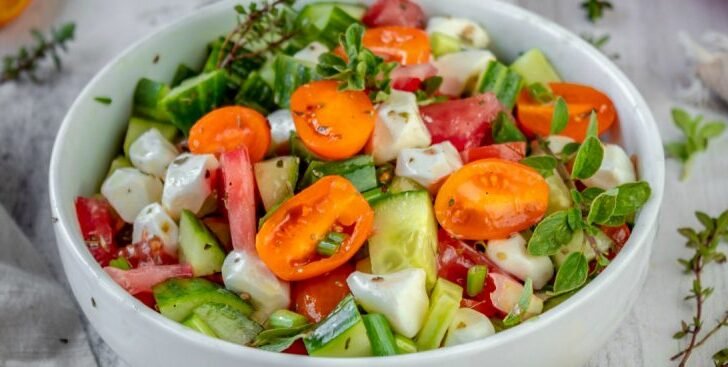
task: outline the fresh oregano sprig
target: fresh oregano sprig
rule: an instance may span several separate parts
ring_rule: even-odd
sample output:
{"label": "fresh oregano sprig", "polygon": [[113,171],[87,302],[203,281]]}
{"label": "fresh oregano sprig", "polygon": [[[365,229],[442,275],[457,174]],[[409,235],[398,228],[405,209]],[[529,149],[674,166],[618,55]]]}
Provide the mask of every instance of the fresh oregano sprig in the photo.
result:
{"label": "fresh oregano sprig", "polygon": [[[687,228],[681,228],[677,231],[687,239],[686,246],[694,252],[690,258],[678,259],[679,264],[683,267],[684,272],[693,275],[692,285],[685,300],[695,300],[695,311],[691,321],[681,321],[680,330],[672,336],[679,340],[688,338],[688,345],[670,359],[673,361],[679,360],[679,367],[686,366],[691,354],[699,347],[724,327],[728,327],[728,309],[721,319],[717,321],[713,327],[705,333],[701,334],[705,323],[703,312],[705,302],[713,294],[714,288],[704,286],[702,280],[703,273],[706,266],[712,263],[726,263],[726,254],[718,250],[719,243],[728,239],[728,209],[715,218],[703,212],[696,212],[695,215],[704,228],[700,229]],[[725,350],[720,350],[712,356],[716,366],[722,366],[727,362]]]}
{"label": "fresh oregano sprig", "polygon": [[348,27],[344,34],[340,38],[340,44],[347,55],[347,60],[332,52],[328,52],[320,55],[316,71],[322,78],[340,81],[340,90],[369,90],[371,99],[377,102],[385,100],[391,91],[391,80],[389,75],[397,64],[393,62],[385,62],[382,58],[377,56],[370,50],[364,47],[362,40],[365,30],[362,25],[355,23]]}
{"label": "fresh oregano sprig", "polygon": [[599,50],[608,57],[613,60],[616,60],[620,58],[620,53],[613,53],[607,52],[603,47],[610,41],[611,37],[609,34],[602,34],[601,36],[597,36],[592,34],[586,33],[582,33],[581,38],[588,42],[594,47]]}
{"label": "fresh oregano sprig", "polygon": [[610,1],[600,0],[586,0],[581,3],[582,10],[583,8],[586,13],[587,17],[592,23],[596,23],[597,20],[601,19],[604,15],[605,10],[612,10],[613,6]]}
{"label": "fresh oregano sprig", "polygon": [[715,121],[703,122],[704,118],[701,114],[692,118],[685,110],[675,107],[672,111],[672,117],[675,125],[681,130],[685,137],[685,141],[677,141],[671,142],[665,145],[665,149],[668,155],[681,161],[683,165],[681,176],[681,180],[686,179],[690,172],[695,156],[699,153],[707,150],[710,141],[723,133],[726,127],[725,123],[720,121]]}
{"label": "fresh oregano sprig", "polygon": [[60,57],[59,51],[67,51],[67,43],[74,39],[75,29],[75,24],[71,22],[62,25],[58,28],[52,28],[48,37],[34,28],[31,32],[35,41],[35,45],[28,47],[21,47],[16,55],[8,55],[4,57],[2,74],[0,74],[0,84],[14,80],[19,80],[24,74],[33,81],[39,82],[36,72],[41,61],[50,57],[57,70],[61,70],[62,64]]}

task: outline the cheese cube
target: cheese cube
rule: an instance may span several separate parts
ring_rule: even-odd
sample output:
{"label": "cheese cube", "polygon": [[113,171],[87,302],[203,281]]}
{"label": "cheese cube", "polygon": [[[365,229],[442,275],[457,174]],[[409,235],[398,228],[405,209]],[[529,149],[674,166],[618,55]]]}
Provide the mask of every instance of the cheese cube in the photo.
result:
{"label": "cheese cube", "polygon": [[129,149],[129,158],[133,165],[143,172],[162,179],[165,177],[167,168],[172,161],[178,156],[179,152],[175,146],[171,143],[156,129],[152,128],[144,133],[132,143]]}
{"label": "cheese cube", "polygon": [[425,148],[431,144],[431,135],[422,120],[414,93],[392,90],[389,98],[378,107],[378,116],[368,150],[372,155],[376,164],[382,164],[395,159],[401,150],[407,148]]}
{"label": "cheese cube", "polygon": [[619,145],[613,144],[604,144],[604,153],[602,163],[597,172],[591,177],[581,181],[588,187],[595,187],[607,190],[618,186],[625,183],[636,181],[636,175],[634,166],[631,160],[627,154]]}
{"label": "cheese cube", "polygon": [[156,237],[163,243],[165,252],[172,255],[177,255],[178,243],[178,227],[174,220],[170,217],[159,203],[153,203],[142,209],[134,221],[132,237],[132,243],[138,243]]}
{"label": "cheese cube", "polygon": [[437,183],[455,171],[462,167],[461,157],[456,149],[448,140],[425,149],[411,148],[401,150],[397,158],[395,173],[398,176],[409,178],[428,188],[432,188]]}
{"label": "cheese cube", "polygon": [[485,29],[475,22],[466,18],[452,17],[434,16],[429,19],[426,30],[429,35],[438,32],[458,39],[464,48],[487,48],[490,41],[489,36]]}
{"label": "cheese cube", "polygon": [[554,268],[550,258],[547,256],[534,256],[527,253],[526,244],[526,240],[518,233],[509,238],[489,241],[486,247],[486,256],[499,267],[514,276],[524,281],[528,278],[532,279],[534,289],[540,289],[547,284],[554,274]]}
{"label": "cheese cube", "polygon": [[208,196],[213,192],[212,179],[214,176],[214,171],[218,169],[219,163],[215,156],[210,154],[198,155],[187,153],[179,155],[168,167],[162,198],[162,204],[172,218],[179,218],[182,210],[186,209],[195,213],[199,212]]}
{"label": "cheese cube", "polygon": [[162,192],[162,184],[160,180],[152,176],[143,173],[135,168],[126,167],[115,170],[114,173],[105,180],[101,188],[101,192],[115,210],[125,222],[132,223],[142,209],[151,203],[159,202]]}

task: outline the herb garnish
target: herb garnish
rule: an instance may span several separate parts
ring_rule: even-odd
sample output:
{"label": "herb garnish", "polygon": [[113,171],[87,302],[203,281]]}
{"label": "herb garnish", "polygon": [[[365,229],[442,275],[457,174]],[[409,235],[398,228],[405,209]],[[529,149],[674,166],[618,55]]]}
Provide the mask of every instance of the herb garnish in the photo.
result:
{"label": "herb garnish", "polygon": [[520,296],[518,301],[513,308],[503,320],[503,324],[507,327],[511,327],[520,324],[523,320],[530,306],[531,299],[533,295],[533,287],[531,278],[527,278],[524,284],[523,290]]}
{"label": "herb garnish", "polygon": [[724,132],[726,125],[720,121],[703,122],[703,116],[699,115],[692,117],[684,110],[675,107],[672,111],[672,117],[675,125],[681,130],[685,137],[685,141],[675,141],[665,145],[665,149],[668,155],[681,161],[683,165],[683,167],[680,179],[683,180],[689,175],[695,155],[700,152],[707,150],[710,140],[719,136]]}
{"label": "herb garnish", "polygon": [[[685,367],[693,351],[702,345],[723,327],[728,327],[728,310],[726,310],[721,320],[717,321],[714,326],[699,339],[698,338],[704,326],[703,311],[704,304],[714,291],[714,287],[704,287],[702,283],[702,277],[705,266],[711,263],[726,263],[726,254],[717,250],[719,242],[728,240],[728,209],[716,218],[714,218],[703,212],[696,212],[695,215],[704,228],[700,230],[692,228],[681,228],[677,231],[687,239],[686,246],[695,252],[690,259],[678,259],[685,273],[692,274],[693,278],[692,286],[684,300],[695,300],[696,308],[691,322],[681,321],[680,330],[672,336],[678,340],[689,336],[689,341],[687,346],[677,354],[671,357],[672,361],[680,360],[679,367]],[[713,359],[716,366],[724,366],[728,360],[726,356],[728,352],[724,349],[714,354]]]}
{"label": "herb garnish", "polygon": [[586,11],[587,18],[593,23],[602,18],[605,10],[612,10],[613,6],[610,1],[600,0],[586,0],[581,3],[581,7]]}
{"label": "herb garnish", "polygon": [[71,22],[62,25],[59,29],[51,29],[49,39],[39,31],[35,29],[31,31],[36,43],[32,48],[21,47],[16,55],[8,55],[4,57],[2,74],[0,74],[0,84],[14,80],[18,80],[21,76],[25,74],[34,82],[40,82],[35,73],[38,67],[39,62],[49,56],[57,70],[61,69],[61,60],[59,54],[59,50],[66,51],[66,44],[74,38],[75,24]]}
{"label": "herb garnish", "polygon": [[611,37],[609,34],[604,34],[600,36],[593,35],[588,33],[582,33],[581,38],[588,42],[594,47],[599,50],[608,57],[613,60],[616,60],[620,58],[620,53],[610,53],[605,50],[604,46],[610,41]]}
{"label": "herb garnish", "polygon": [[109,105],[112,103],[112,99],[109,97],[102,96],[98,96],[94,98],[95,101],[100,103],[102,104]]}
{"label": "herb garnish", "polygon": [[325,53],[320,56],[316,71],[319,75],[325,79],[337,80],[341,82],[339,89],[344,90],[371,90],[370,98],[376,102],[385,100],[391,91],[391,80],[388,76],[396,66],[396,62],[386,62],[371,51],[363,46],[364,27],[356,22],[348,27],[344,34],[340,38],[340,44],[345,52],[348,61],[332,52]]}

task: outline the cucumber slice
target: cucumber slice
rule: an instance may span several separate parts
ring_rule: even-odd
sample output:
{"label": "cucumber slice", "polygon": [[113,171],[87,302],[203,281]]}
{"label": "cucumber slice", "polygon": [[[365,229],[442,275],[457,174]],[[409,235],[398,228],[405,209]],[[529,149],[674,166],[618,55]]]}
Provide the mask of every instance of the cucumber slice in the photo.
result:
{"label": "cucumber slice", "polygon": [[221,271],[226,254],[217,239],[201,221],[191,211],[184,209],[181,214],[179,232],[180,262],[187,263],[191,265],[195,277],[207,276]]}
{"label": "cucumber slice", "polygon": [[297,88],[315,79],[315,65],[309,63],[280,53],[276,58],[274,66],[275,75],[273,88],[275,101],[278,106],[282,108],[289,108],[290,97]]}
{"label": "cucumber slice", "polygon": [[338,45],[340,35],[344,33],[351,24],[358,22],[363,18],[366,8],[360,5],[331,2],[308,4],[301,11],[296,21],[300,28],[304,30],[305,38],[309,41],[318,41],[326,45],[330,48],[334,48]]}
{"label": "cucumber slice", "polygon": [[239,91],[235,97],[235,104],[250,107],[265,115],[266,115],[276,107],[274,99],[273,89],[268,84],[261,76],[258,72],[252,72],[243,83]]}
{"label": "cucumber slice", "polygon": [[387,192],[391,194],[394,194],[402,192],[412,191],[427,190],[424,187],[415,181],[407,177],[395,176],[389,186]]}
{"label": "cucumber slice", "polygon": [[215,303],[206,303],[194,309],[193,315],[208,326],[211,331],[219,338],[236,344],[245,345],[249,344],[264,328],[234,308],[225,304]]}
{"label": "cucumber slice", "polygon": [[299,185],[299,190],[309,186],[323,177],[333,175],[338,175],[350,180],[360,193],[377,187],[376,171],[372,156],[366,155],[359,155],[343,161],[327,162],[314,161],[310,163]]}
{"label": "cucumber slice", "polygon": [[214,331],[199,317],[197,315],[193,314],[184,321],[183,320],[182,324],[194,330],[203,334],[214,338],[218,338]]}
{"label": "cucumber slice", "polygon": [[545,179],[549,189],[549,196],[546,216],[553,213],[570,208],[572,204],[570,193],[568,188],[564,182],[558,174],[553,174]]}
{"label": "cucumber slice", "polygon": [[176,70],[171,83],[170,82],[170,87],[174,88],[179,85],[184,81],[198,74],[198,72],[184,64],[179,64]]}
{"label": "cucumber slice", "polygon": [[507,110],[511,110],[515,104],[518,95],[523,85],[523,78],[517,73],[497,61],[491,60],[477,83],[477,91],[481,93],[486,92],[491,92],[495,94],[498,99]]}
{"label": "cucumber slice", "polygon": [[161,121],[166,121],[168,118],[163,108],[161,108],[160,102],[170,91],[170,87],[166,84],[145,78],[141,78],[138,82],[135,88],[133,99],[133,112],[138,115],[149,118]]}
{"label": "cucumber slice", "polygon": [[348,294],[337,306],[312,332],[303,339],[305,346],[310,356],[329,357],[363,357],[372,355],[371,346],[361,315],[352,296]]}
{"label": "cucumber slice", "polygon": [[191,278],[187,279],[179,278],[173,278],[157,285],[153,287],[153,292],[159,312],[166,317],[178,322],[180,322],[190,316],[195,308],[205,303],[217,303],[226,304],[244,315],[249,316],[253,311],[253,307],[237,295],[223,288],[216,284],[202,278]]}
{"label": "cucumber slice", "polygon": [[434,285],[437,275],[436,261],[437,241],[436,225],[430,197],[428,191],[409,191],[387,196],[371,204],[375,213],[373,232],[368,241],[373,274],[386,274],[413,267],[421,268],[426,271],[428,289]]}
{"label": "cucumber slice", "polygon": [[169,116],[171,122],[186,135],[193,124],[204,115],[222,104],[225,94],[227,86],[227,79],[225,71],[221,70],[218,70],[207,73],[205,73],[185,81],[181,84],[173,89],[162,99],[161,104]]}
{"label": "cucumber slice", "polygon": [[434,32],[430,37],[430,42],[433,55],[437,57],[450,53],[458,52],[462,49],[462,45],[459,39],[443,33],[439,32]]}
{"label": "cucumber slice", "polygon": [[300,158],[292,156],[284,156],[275,158],[254,164],[254,170],[257,186],[266,211],[270,211],[275,206],[294,195],[294,192],[298,178],[299,166]]}
{"label": "cucumber slice", "polygon": [[131,167],[132,167],[132,164],[126,156],[124,156],[120,155],[115,158],[111,163],[108,171],[106,176],[107,178],[113,174],[113,172],[120,168]]}
{"label": "cucumber slice", "polygon": [[534,83],[541,83],[545,85],[552,82],[559,82],[562,80],[551,64],[541,50],[537,49],[531,49],[519,57],[516,61],[511,64],[511,69],[520,75],[528,86]]}
{"label": "cucumber slice", "polygon": [[439,348],[451,323],[455,316],[457,310],[459,309],[462,297],[463,289],[458,285],[439,277],[430,298],[430,306],[423,326],[415,340],[418,351],[424,351]]}
{"label": "cucumber slice", "polygon": [[173,142],[177,135],[177,128],[170,124],[137,117],[132,117],[129,121],[128,126],[123,145],[123,150],[127,158],[129,155],[129,149],[132,143],[140,136],[152,128],[156,128],[165,138],[171,142]]}

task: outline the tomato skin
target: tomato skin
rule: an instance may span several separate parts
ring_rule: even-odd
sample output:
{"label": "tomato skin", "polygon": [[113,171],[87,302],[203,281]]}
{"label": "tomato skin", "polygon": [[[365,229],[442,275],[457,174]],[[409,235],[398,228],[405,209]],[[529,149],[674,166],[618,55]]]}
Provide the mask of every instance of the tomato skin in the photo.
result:
{"label": "tomato skin", "polygon": [[147,306],[152,309],[156,309],[156,300],[152,291],[144,291],[134,295],[135,299],[136,298]]}
{"label": "tomato skin", "polygon": [[188,142],[191,153],[198,154],[219,154],[240,149],[242,147],[246,147],[253,162],[261,161],[270,146],[270,131],[266,118],[258,112],[250,108],[239,106],[228,106],[216,109],[210,112],[197,121],[190,130]]}
{"label": "tomato skin", "polygon": [[298,355],[308,355],[308,352],[302,340],[303,339],[298,339],[287,349],[285,349],[282,353]]}
{"label": "tomato skin", "polygon": [[388,61],[393,61],[405,65],[420,64],[429,62],[431,58],[431,53],[429,37],[425,31],[417,28],[398,26],[386,26],[367,29],[363,37],[363,45],[377,55]]}
{"label": "tomato skin", "polygon": [[227,210],[230,227],[232,244],[234,249],[244,251],[254,251],[256,230],[257,226],[255,199],[255,183],[252,165],[248,156],[247,150],[243,146],[241,150],[223,153],[220,160],[225,188],[225,206]]}
{"label": "tomato skin", "polygon": [[391,26],[395,25],[400,26],[423,28],[425,23],[425,15],[422,9],[415,3],[409,0],[378,0],[368,8],[362,20],[364,24],[368,27]]}
{"label": "tomato skin", "polygon": [[291,292],[295,311],[307,317],[311,322],[315,323],[320,321],[326,317],[350,291],[346,281],[347,277],[356,269],[349,263],[345,263],[328,273],[309,279],[292,283],[292,287]]}
{"label": "tomato skin", "polygon": [[431,77],[436,76],[438,70],[430,62],[425,64],[418,64],[403,66],[399,66],[392,71],[390,75],[392,82],[392,88],[398,90],[413,92],[419,89],[423,81]]}
{"label": "tomato skin", "polygon": [[108,266],[103,268],[105,272],[118,284],[128,292],[133,295],[145,292],[152,292],[152,287],[171,278],[180,277],[188,278],[193,276],[192,269],[189,264],[175,264],[173,265],[150,265],[128,270],[123,270]]}
{"label": "tomato skin", "polygon": [[123,227],[124,223],[118,216],[106,199],[93,197],[89,198],[79,197],[75,201],[75,207],[77,216],[83,237],[92,255],[101,266],[105,266],[117,256],[118,248],[114,238],[117,232]]}
{"label": "tomato skin", "polygon": [[132,267],[132,268],[136,268],[140,266],[153,265],[166,265],[178,263],[177,254],[168,254],[164,249],[164,245],[158,238],[154,237],[155,238],[146,239],[138,243],[128,245],[120,249],[117,256],[126,258]]}
{"label": "tomato skin", "polygon": [[535,170],[519,163],[495,158],[490,158],[468,163],[447,178],[438,193],[435,202],[435,212],[437,220],[444,229],[458,238],[474,240],[505,239],[512,234],[526,229],[537,223],[544,217],[548,203],[549,188],[543,177]]}
{"label": "tomato skin", "polygon": [[524,158],[526,153],[526,142],[510,142],[508,143],[488,145],[469,149],[462,152],[461,155],[463,163],[469,163],[477,160],[489,158],[498,158],[518,162]]}
{"label": "tomato skin", "polygon": [[611,249],[607,255],[607,258],[611,260],[620,252],[628,240],[631,234],[631,230],[625,223],[620,226],[616,227],[602,226],[601,229],[614,243],[614,247]]}
{"label": "tomato skin", "polygon": [[448,140],[460,151],[480,146],[483,140],[491,136],[491,123],[496,117],[502,108],[496,97],[491,92],[467,98],[433,104],[421,107],[420,112],[425,123],[432,137],[432,145]]}
{"label": "tomato skin", "polygon": [[[369,204],[349,181],[339,176],[326,176],[282,204],[263,224],[256,237],[256,248],[259,256],[272,272],[283,280],[298,281],[312,278],[333,270],[348,261],[363,245],[373,228],[374,213]],[[347,234],[346,238],[332,256],[322,257],[316,251],[317,243],[333,230]]]}
{"label": "tomato skin", "polygon": [[[558,134],[568,136],[580,142],[584,139],[592,110],[597,112],[599,135],[607,130],[617,119],[617,114],[615,106],[609,97],[597,89],[583,85],[571,83],[548,83],[555,96],[563,97],[568,106],[569,112],[569,121],[565,129]],[[553,103],[541,104],[533,99],[525,88],[520,94],[517,103],[517,119],[521,128],[530,135],[536,134],[547,137],[550,133],[550,125],[554,107]]]}

